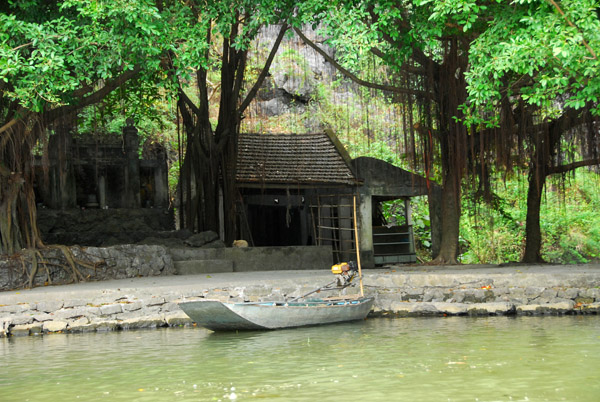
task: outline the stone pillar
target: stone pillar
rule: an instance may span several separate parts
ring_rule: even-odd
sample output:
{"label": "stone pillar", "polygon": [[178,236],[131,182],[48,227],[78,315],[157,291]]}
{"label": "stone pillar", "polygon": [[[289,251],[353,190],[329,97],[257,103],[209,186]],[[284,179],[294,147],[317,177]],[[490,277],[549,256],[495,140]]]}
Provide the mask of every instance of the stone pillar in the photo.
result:
{"label": "stone pillar", "polygon": [[412,212],[412,210],[410,202],[410,198],[405,198],[404,201],[404,206],[406,221],[406,225],[411,226],[413,225]]}
{"label": "stone pillar", "polygon": [[100,175],[98,178],[97,188],[99,208],[103,209],[107,206],[106,195],[106,179],[104,175]]}
{"label": "stone pillar", "polygon": [[359,239],[361,262],[362,267],[367,268],[375,268],[374,257],[373,235],[372,218],[372,196],[367,193],[361,193],[359,201],[357,217],[359,232]]}
{"label": "stone pillar", "polygon": [[141,185],[140,180],[140,167],[138,153],[139,144],[138,131],[132,124],[132,120],[128,119],[128,125],[123,128],[123,133],[125,148],[125,154],[126,162],[124,168],[124,179],[125,185],[124,192],[122,196],[122,207],[127,208],[138,208],[141,206],[140,193],[140,189]]}
{"label": "stone pillar", "polygon": [[169,204],[168,178],[167,165],[166,160],[158,160],[157,166],[154,170],[154,203],[156,208],[168,208]]}
{"label": "stone pillar", "polygon": [[406,224],[409,230],[409,242],[410,240],[409,251],[411,253],[416,253],[414,237],[413,223],[412,214],[412,209],[411,205],[410,198],[404,198],[405,212],[405,216]]}

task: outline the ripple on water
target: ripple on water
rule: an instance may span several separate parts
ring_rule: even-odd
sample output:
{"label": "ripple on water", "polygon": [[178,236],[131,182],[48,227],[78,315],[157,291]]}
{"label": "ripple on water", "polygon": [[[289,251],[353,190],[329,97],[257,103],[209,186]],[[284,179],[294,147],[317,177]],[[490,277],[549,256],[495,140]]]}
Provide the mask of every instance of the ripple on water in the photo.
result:
{"label": "ripple on water", "polygon": [[276,401],[403,400],[574,400],[593,401],[600,392],[600,369],[596,361],[600,355],[600,317],[518,317],[407,319],[372,319],[362,322],[328,326],[264,332],[214,333],[198,328],[150,330],[94,334],[59,335],[2,340],[0,344],[2,401],[76,400],[146,401],[185,400],[241,400],[264,399]]}

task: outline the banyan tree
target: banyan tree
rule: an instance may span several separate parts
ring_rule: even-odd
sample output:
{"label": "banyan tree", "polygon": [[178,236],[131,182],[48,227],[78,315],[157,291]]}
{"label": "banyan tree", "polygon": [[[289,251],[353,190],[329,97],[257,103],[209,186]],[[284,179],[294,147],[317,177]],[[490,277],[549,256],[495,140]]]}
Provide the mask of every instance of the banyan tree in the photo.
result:
{"label": "banyan tree", "polygon": [[[203,8],[190,6],[186,11],[189,23],[200,34],[192,40],[183,43],[174,53],[170,64],[172,73],[177,74],[178,86],[177,104],[185,137],[185,151],[180,173],[180,219],[181,227],[201,231],[211,230],[221,234],[228,245],[232,243],[236,233],[236,202],[239,197],[235,180],[238,136],[244,113],[268,74],[271,63],[288,28],[287,21],[291,18],[294,8],[292,2],[263,2],[240,1],[231,3],[231,8],[224,12],[222,5],[208,5]],[[247,87],[249,64],[249,45],[266,23],[280,25],[279,34],[273,42],[266,58],[257,70],[251,86]],[[177,68],[187,56],[190,47],[202,49],[188,74]]]}
{"label": "banyan tree", "polygon": [[[467,73],[471,118],[484,128],[474,147],[479,159],[479,166],[489,165],[505,173],[515,166],[528,171],[526,239],[522,261],[530,263],[543,261],[541,253],[542,235],[540,224],[540,207],[547,177],[556,174],[565,174],[581,167],[600,165],[600,109],[598,98],[600,87],[600,61],[597,56],[600,51],[600,20],[597,13],[597,1],[532,2],[509,8],[501,7],[495,15],[493,23],[472,43],[469,69]],[[479,175],[484,183],[489,180],[489,176]]]}
{"label": "banyan tree", "polygon": [[[457,263],[462,180],[466,171],[469,139],[474,133],[471,128],[463,123],[463,106],[467,98],[467,85],[464,74],[468,66],[468,53],[473,34],[464,32],[455,24],[449,24],[447,19],[431,20],[431,6],[416,1],[397,4],[383,8],[379,2],[356,1],[338,3],[340,12],[332,14],[328,29],[333,44],[343,49],[348,54],[359,54],[366,49],[388,67],[388,77],[359,74],[329,56],[306,38],[302,38],[337,67],[339,71],[359,84],[393,94],[394,100],[402,105],[405,134],[405,153],[409,155],[415,169],[423,172],[427,179],[442,179],[442,238],[439,250],[434,250],[436,263]],[[434,165],[441,164],[441,177],[433,177]],[[360,42],[352,41],[352,37],[358,35],[364,39]],[[353,18],[353,24],[345,23],[348,18]],[[345,65],[353,63],[351,59]]]}
{"label": "banyan tree", "polygon": [[[414,162],[414,167],[429,177],[434,161],[440,164],[443,193],[442,216],[442,245],[434,261],[438,263],[457,263],[462,188],[467,176],[472,176],[475,190],[481,190],[482,200],[491,200],[490,172],[510,170],[515,160],[525,161],[520,165],[529,170],[527,237],[523,262],[539,261],[541,240],[539,210],[545,179],[551,173],[561,173],[580,166],[598,164],[598,97],[600,86],[598,57],[600,27],[596,11],[598,3],[592,0],[555,2],[537,1],[510,4],[470,1],[453,4],[418,0],[395,2],[358,0],[349,2],[336,2],[329,25],[330,41],[350,55],[342,64],[329,57],[341,73],[362,85],[395,94],[395,99],[404,105],[404,117],[409,137],[405,142],[406,152]],[[351,56],[366,52],[380,59],[388,68],[388,76],[359,74],[351,70],[357,60]],[[561,146],[565,140],[575,138],[582,145],[567,164]]]}
{"label": "banyan tree", "polygon": [[139,62],[162,51],[159,46],[149,47],[158,40],[157,31],[140,31],[139,26],[158,20],[155,8],[141,5],[133,11],[124,6],[96,6],[53,3],[13,2],[0,5],[0,22],[2,41],[0,47],[0,146],[0,253],[11,254],[25,248],[39,248],[42,244],[36,221],[36,208],[34,191],[33,150],[37,146],[43,153],[53,125],[73,119],[78,111],[87,106],[99,102],[110,93],[142,72]]}

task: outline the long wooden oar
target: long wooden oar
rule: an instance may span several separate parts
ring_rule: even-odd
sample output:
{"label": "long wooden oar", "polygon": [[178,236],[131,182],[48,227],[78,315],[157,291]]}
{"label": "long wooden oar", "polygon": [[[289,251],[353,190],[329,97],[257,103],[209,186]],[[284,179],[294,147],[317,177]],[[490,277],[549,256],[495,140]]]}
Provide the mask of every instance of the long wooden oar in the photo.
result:
{"label": "long wooden oar", "polygon": [[353,197],[354,220],[355,242],[356,247],[357,263],[358,267],[359,277],[360,290],[361,296],[364,296],[364,292],[363,285],[361,265],[360,257],[359,242],[357,222],[356,196]]}

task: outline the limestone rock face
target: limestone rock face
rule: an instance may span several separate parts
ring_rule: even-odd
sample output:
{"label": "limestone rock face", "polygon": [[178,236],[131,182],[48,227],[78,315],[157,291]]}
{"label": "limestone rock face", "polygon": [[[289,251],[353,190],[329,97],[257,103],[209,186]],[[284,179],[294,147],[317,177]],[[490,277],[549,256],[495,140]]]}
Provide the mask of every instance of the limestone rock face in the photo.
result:
{"label": "limestone rock face", "polygon": [[[329,63],[320,55],[296,36],[284,38],[279,51],[280,56],[275,59],[270,69],[269,74],[258,94],[257,100],[259,109],[262,114],[269,117],[282,115],[293,110],[300,112],[304,111],[310,101],[317,97],[318,88],[320,84],[328,85],[329,90],[334,91],[336,98],[342,98],[344,94],[348,94],[348,89],[343,86],[333,86],[329,85],[336,75],[335,67]],[[332,57],[335,50],[324,43],[324,38],[306,25],[302,30],[308,38],[319,44],[322,49]],[[279,26],[264,27],[259,34],[259,42],[268,46],[273,43],[279,32]],[[311,124],[319,125],[315,121]]]}

